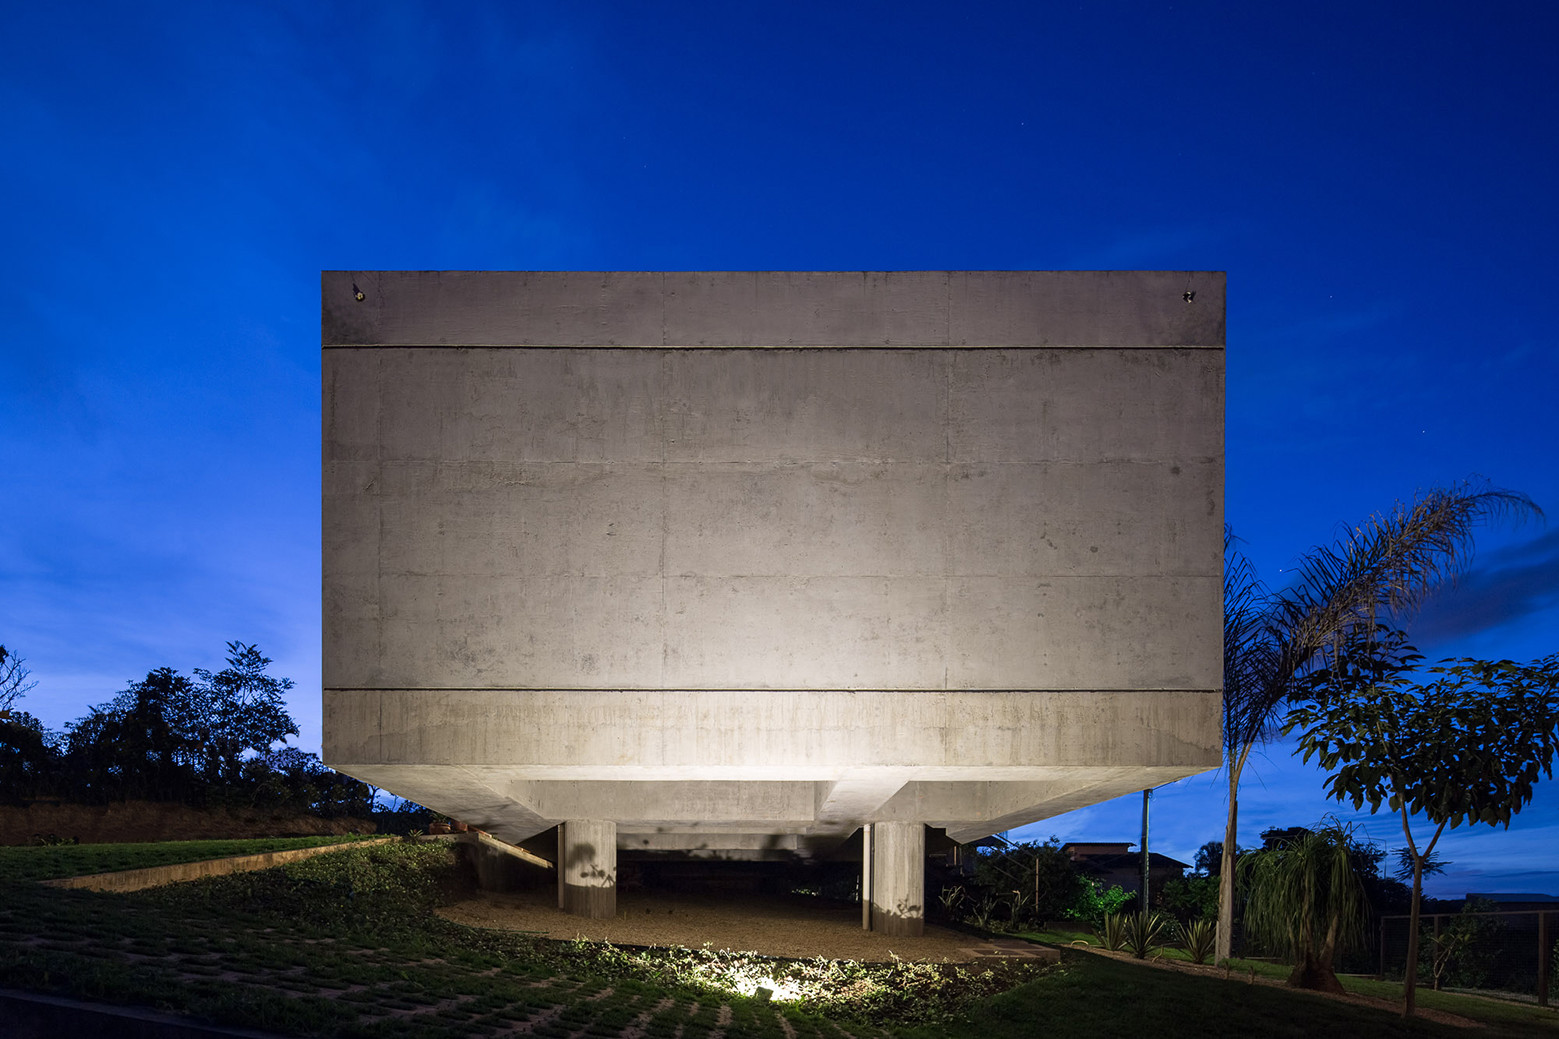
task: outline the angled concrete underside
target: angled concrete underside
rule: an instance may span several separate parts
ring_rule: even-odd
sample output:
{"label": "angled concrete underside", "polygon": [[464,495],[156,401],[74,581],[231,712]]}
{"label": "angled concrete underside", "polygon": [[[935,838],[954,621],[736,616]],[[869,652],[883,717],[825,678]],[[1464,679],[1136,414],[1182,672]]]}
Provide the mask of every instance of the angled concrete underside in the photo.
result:
{"label": "angled concrete underside", "polygon": [[594,273],[327,272],[324,276],[324,754],[329,765],[516,842],[566,821],[614,823],[617,848],[750,856],[822,853],[866,823],[927,823],[963,841],[1218,766],[1223,478],[1223,275],[1198,272]]}

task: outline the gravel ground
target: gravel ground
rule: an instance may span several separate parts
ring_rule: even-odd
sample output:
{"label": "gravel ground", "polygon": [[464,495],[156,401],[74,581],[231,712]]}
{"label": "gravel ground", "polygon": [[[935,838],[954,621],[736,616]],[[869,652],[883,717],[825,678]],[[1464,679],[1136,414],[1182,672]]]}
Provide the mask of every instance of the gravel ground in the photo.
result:
{"label": "gravel ground", "polygon": [[981,939],[929,925],[921,938],[893,938],[861,929],[860,907],[801,897],[786,898],[708,894],[689,896],[619,891],[617,917],[598,921],[569,915],[556,908],[556,892],[549,888],[515,893],[484,893],[441,910],[441,915],[460,924],[540,933],[552,938],[606,940],[619,945],[703,947],[793,958],[826,957],[830,959],[964,961],[977,958]]}

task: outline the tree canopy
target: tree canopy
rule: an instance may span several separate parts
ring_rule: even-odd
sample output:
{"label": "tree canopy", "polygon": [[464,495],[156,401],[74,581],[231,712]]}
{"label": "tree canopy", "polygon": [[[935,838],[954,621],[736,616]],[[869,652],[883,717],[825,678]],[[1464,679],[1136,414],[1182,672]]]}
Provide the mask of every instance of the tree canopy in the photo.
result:
{"label": "tree canopy", "polygon": [[[1559,751],[1559,653],[1528,664],[1461,659],[1427,668],[1428,681],[1413,680],[1420,656],[1399,631],[1357,627],[1337,645],[1332,665],[1313,673],[1308,682],[1309,700],[1291,711],[1284,732],[1299,731],[1299,749],[1306,762],[1314,756],[1328,773],[1327,796],[1378,812],[1383,804],[1400,817],[1413,872],[1408,964],[1417,964],[1417,922],[1424,870],[1443,831],[1465,824],[1509,825],[1511,818],[1530,802],[1536,782],[1552,775],[1554,757]],[[1420,848],[1412,833],[1412,817],[1421,816],[1435,828],[1428,842]],[[1410,966],[1405,987],[1404,1014],[1413,1013],[1416,975]]]}
{"label": "tree canopy", "polygon": [[285,740],[299,731],[282,698],[293,682],[268,673],[272,662],[253,645],[230,641],[225,668],[216,672],[195,668],[190,676],[168,667],[156,668],[69,726],[63,734],[54,734],[25,712],[12,710],[0,719],[0,798],[18,803],[44,796],[93,803],[131,799],[180,802],[197,806],[221,804],[290,809],[324,815],[365,815],[373,810],[373,790],[365,784],[324,767],[316,755],[285,746]]}

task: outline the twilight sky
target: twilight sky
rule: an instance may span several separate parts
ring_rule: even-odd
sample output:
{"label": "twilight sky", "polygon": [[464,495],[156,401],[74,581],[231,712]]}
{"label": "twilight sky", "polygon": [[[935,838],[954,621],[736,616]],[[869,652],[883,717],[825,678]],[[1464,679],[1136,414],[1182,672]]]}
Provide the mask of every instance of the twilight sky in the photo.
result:
{"label": "twilight sky", "polygon": [[[1425,654],[1529,659],[1559,650],[1559,478],[1553,405],[1559,380],[1552,311],[1559,288],[1559,75],[1551,58],[1559,14],[1554,5],[1152,3],[872,4],[267,3],[11,5],[0,41],[4,253],[0,258],[0,454],[7,505],[0,513],[0,642],[26,659],[39,686],[20,704],[57,729],[158,666],[220,668],[227,639],[257,642],[297,684],[291,702],[307,750],[319,746],[319,270],[324,269],[1214,269],[1228,271],[1227,517],[1271,584],[1311,545],[1421,489],[1477,476],[1527,493],[1554,518],[1482,531],[1475,569],[1411,629]],[[1559,891],[1559,781],[1549,781],[1509,831],[1456,831],[1441,842],[1452,868],[1428,892]],[[1246,770],[1240,842],[1269,826],[1313,823],[1329,810],[1320,775],[1275,743]],[[1223,830],[1221,773],[1165,787],[1154,797],[1153,849],[1184,859]],[[1141,801],[1133,797],[1042,822],[1014,836],[1135,841]],[[1363,816],[1364,833],[1395,849],[1403,841],[1395,819]]]}

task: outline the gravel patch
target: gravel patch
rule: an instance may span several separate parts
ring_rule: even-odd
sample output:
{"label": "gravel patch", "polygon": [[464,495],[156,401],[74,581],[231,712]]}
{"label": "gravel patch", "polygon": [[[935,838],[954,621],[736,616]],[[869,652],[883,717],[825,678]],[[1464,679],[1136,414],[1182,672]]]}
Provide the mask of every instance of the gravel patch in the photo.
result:
{"label": "gravel patch", "polygon": [[551,888],[511,893],[485,893],[439,910],[443,917],[465,925],[530,932],[561,940],[585,939],[622,945],[721,949],[797,959],[826,958],[888,963],[892,959],[959,962],[982,958],[975,949],[980,939],[929,924],[921,938],[892,937],[862,930],[859,906],[796,896],[791,898],[710,894],[686,895],[619,891],[617,916],[608,920],[592,920],[564,913],[556,905],[556,894]]}

